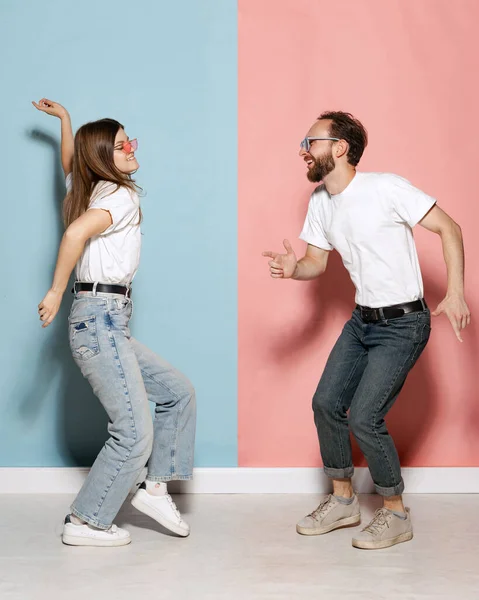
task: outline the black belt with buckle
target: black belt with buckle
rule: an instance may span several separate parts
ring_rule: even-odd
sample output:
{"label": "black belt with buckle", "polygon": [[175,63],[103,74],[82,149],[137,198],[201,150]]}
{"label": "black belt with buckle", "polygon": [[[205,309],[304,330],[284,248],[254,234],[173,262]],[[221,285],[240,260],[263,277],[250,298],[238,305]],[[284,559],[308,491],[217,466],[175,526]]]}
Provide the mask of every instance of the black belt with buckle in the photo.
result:
{"label": "black belt with buckle", "polygon": [[[96,292],[118,294],[131,296],[131,287],[124,286],[122,285],[97,283],[96,288]],[[93,291],[95,283],[79,282],[75,282],[74,286],[72,289],[72,293],[83,291]]]}
{"label": "black belt with buckle", "polygon": [[360,315],[363,321],[368,322],[376,322],[384,319],[384,320],[401,317],[407,314],[422,311],[427,309],[427,305],[424,299],[416,301],[379,308],[373,308],[356,305],[356,308],[360,311]]}

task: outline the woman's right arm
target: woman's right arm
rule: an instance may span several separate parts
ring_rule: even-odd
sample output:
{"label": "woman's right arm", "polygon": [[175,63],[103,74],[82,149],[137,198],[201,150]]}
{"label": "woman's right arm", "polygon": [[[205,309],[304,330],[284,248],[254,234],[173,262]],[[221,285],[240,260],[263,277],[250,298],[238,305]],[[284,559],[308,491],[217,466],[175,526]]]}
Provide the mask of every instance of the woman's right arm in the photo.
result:
{"label": "woman's right arm", "polygon": [[72,129],[70,116],[67,110],[60,104],[44,98],[42,98],[38,103],[32,102],[33,105],[40,111],[56,117],[61,120],[61,156],[62,166],[66,177],[72,171],[74,148],[74,138]]}
{"label": "woman's right arm", "polygon": [[50,289],[38,307],[38,312],[44,328],[52,322],[58,311],[71,274],[82,253],[88,239],[105,231],[112,223],[111,213],[102,209],[89,209],[66,229],[61,242],[52,285]]}

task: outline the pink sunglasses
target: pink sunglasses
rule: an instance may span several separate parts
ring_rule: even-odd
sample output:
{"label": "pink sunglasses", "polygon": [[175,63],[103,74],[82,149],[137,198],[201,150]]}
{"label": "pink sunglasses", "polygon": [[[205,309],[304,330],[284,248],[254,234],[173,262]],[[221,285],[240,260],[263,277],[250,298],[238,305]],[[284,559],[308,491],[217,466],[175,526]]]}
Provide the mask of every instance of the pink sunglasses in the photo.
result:
{"label": "pink sunglasses", "polygon": [[138,149],[138,140],[136,139],[135,139],[123,142],[122,147],[122,151],[127,154],[128,154]]}

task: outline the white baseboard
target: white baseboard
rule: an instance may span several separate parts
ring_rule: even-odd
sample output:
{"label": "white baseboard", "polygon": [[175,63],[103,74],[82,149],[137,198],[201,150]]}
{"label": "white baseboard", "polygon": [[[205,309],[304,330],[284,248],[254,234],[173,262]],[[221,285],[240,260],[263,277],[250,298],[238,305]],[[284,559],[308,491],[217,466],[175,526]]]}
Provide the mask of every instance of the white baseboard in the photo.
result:
{"label": "white baseboard", "polygon": [[[325,493],[329,491],[329,482],[320,468],[241,468],[196,468],[193,481],[169,483],[169,489],[175,493],[193,493],[214,494]],[[17,494],[43,493],[54,494],[73,494],[78,492],[88,472],[87,468],[28,468],[2,467],[0,471],[0,494],[10,493]],[[418,467],[402,469],[407,493],[479,493],[479,467]],[[374,493],[374,487],[367,468],[356,468],[353,487],[360,493]]]}

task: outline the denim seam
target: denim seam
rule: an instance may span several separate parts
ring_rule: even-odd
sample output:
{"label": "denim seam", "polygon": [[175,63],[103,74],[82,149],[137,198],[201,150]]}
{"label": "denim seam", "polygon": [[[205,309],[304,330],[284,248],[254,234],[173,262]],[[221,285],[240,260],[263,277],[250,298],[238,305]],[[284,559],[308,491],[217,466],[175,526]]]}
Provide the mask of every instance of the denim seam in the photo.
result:
{"label": "denim seam", "polygon": [[[350,382],[357,368],[359,361],[363,357],[365,353],[363,353],[357,358],[351,370],[349,377],[346,382],[339,396],[334,409],[336,414],[338,413],[338,409]],[[341,453],[341,462],[344,466],[345,462],[344,450],[340,432],[339,423],[337,421],[336,426],[336,431],[339,442]]]}
{"label": "denim seam", "polygon": [[[379,408],[384,401],[390,394],[395,385],[400,374],[406,365],[416,353],[419,343],[415,342],[415,346],[412,351],[398,369],[387,391],[383,395],[378,403],[377,402],[376,410],[373,414],[372,419],[372,430],[376,438],[378,444],[382,451],[390,472],[392,479],[394,479],[394,473],[386,451],[382,443],[376,427],[376,420]],[[399,483],[392,486],[388,487],[396,487]]]}
{"label": "denim seam", "polygon": [[177,402],[179,406],[176,412],[176,417],[174,433],[174,441],[172,449],[173,454],[171,457],[171,450],[170,452],[171,462],[170,469],[170,473],[172,477],[176,472],[176,459],[177,455],[178,435],[178,428],[179,418],[183,409],[180,408],[181,402]]}
{"label": "denim seam", "polygon": [[372,416],[371,428],[376,439],[379,447],[380,447],[390,472],[390,476],[394,481],[394,473],[386,451],[382,443],[376,427],[376,420],[379,408],[387,397],[389,396],[404,366],[409,359],[409,355],[407,360],[399,367],[387,391],[382,396],[377,404],[376,409]]}
{"label": "denim seam", "polygon": [[[129,391],[125,374],[122,366],[114,336],[111,332],[110,324],[108,324],[110,342],[115,351],[116,355],[115,357],[121,374],[123,375],[123,384],[126,389],[127,402],[131,408],[130,394]],[[123,461],[119,461],[119,467],[115,476],[111,479],[110,484],[105,488],[104,495],[101,499],[97,507],[97,514],[98,514],[113,483],[118,476],[122,468],[129,458],[131,454],[133,446],[132,446],[127,453],[126,457]],[[137,435],[136,428],[132,410],[130,419],[133,426],[133,433],[135,442]]]}
{"label": "denim seam", "polygon": [[141,369],[141,373],[148,378],[165,389],[177,400],[178,404],[178,408],[176,418],[174,434],[174,453],[171,459],[171,465],[172,469],[170,477],[176,476],[176,453],[178,438],[178,427],[179,419],[187,403],[182,402],[182,397],[180,396],[166,385],[164,382],[158,380],[153,376]]}

